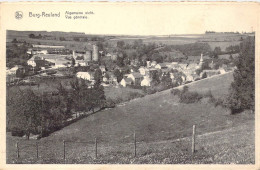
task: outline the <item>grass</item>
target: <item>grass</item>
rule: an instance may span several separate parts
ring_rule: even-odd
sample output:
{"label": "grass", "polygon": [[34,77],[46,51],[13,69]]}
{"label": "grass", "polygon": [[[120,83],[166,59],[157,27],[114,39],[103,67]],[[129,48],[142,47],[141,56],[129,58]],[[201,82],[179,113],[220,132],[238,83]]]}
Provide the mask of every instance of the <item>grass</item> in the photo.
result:
{"label": "grass", "polygon": [[204,79],[199,82],[196,82],[188,85],[190,91],[195,91],[199,93],[204,94],[208,92],[209,91],[211,91],[213,96],[216,98],[220,98],[223,97],[228,94],[228,92],[230,85],[233,80],[233,72],[229,72],[229,73],[212,77],[208,79]]}
{"label": "grass", "polygon": [[[190,163],[189,151],[190,147],[189,142],[183,141],[171,144],[170,141],[177,139],[191,136],[192,129],[192,125],[197,125],[197,134],[200,135],[217,131],[224,131],[219,135],[209,135],[213,139],[201,138],[200,154],[197,155],[195,163],[232,163],[236,161],[235,163],[250,163],[254,162],[253,153],[254,142],[253,144],[254,114],[246,114],[230,115],[229,111],[219,106],[215,107],[210,103],[203,103],[183,104],[178,102],[178,98],[174,97],[168,90],[133,100],[125,104],[120,105],[112,109],[107,109],[92,115],[51,134],[50,136],[42,139],[39,142],[46,146],[43,150],[45,158],[40,159],[45,163],[62,163],[62,140],[74,141],[74,143],[77,147],[70,146],[67,151],[70,156],[70,160],[79,163]],[[214,78],[204,80],[191,85],[190,89],[195,88],[217,86],[211,90],[213,94],[224,90],[229,86],[222,86],[225,81],[229,80],[229,85],[232,81],[227,78],[228,74],[220,76],[218,81]],[[15,149],[14,144],[17,138],[7,137],[7,144],[8,158],[7,162],[11,163],[15,157]],[[133,132],[136,131],[137,141],[141,143],[138,146],[138,150],[139,158],[134,158],[131,154],[133,150]],[[99,153],[102,157],[96,160],[93,159],[94,139],[98,139]],[[33,155],[25,154],[23,162],[30,160],[28,157],[33,157]],[[86,141],[85,145],[81,144],[77,145],[75,141]],[[24,152],[33,152],[34,146],[32,151],[29,149]]]}
{"label": "grass", "polygon": [[127,101],[131,99],[133,98],[131,97],[137,96],[135,97],[140,96],[144,95],[144,94],[143,90],[139,89],[135,89],[128,87],[123,87],[107,86],[109,87],[105,87],[105,94],[107,99],[109,98],[113,100],[114,101]]}

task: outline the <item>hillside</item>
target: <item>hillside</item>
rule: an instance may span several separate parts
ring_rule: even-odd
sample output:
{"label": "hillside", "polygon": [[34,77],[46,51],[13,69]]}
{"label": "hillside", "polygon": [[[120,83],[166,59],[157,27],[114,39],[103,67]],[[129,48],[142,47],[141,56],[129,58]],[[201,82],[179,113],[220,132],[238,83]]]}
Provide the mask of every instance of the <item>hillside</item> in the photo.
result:
{"label": "hillside", "polygon": [[[211,139],[205,146],[201,145],[202,158],[198,158],[198,162],[208,163],[213,162],[206,158],[218,159],[222,163],[233,163],[216,155],[222,154],[215,148],[219,145],[228,148],[232,148],[233,152],[229,159],[231,160],[243,151],[243,146],[248,145],[246,154],[251,155],[249,160],[247,156],[238,163],[250,163],[254,162],[252,155],[254,146],[253,139],[254,119],[254,115],[250,114],[244,114],[230,115],[229,111],[219,106],[215,107],[213,104],[204,102],[189,104],[179,103],[177,98],[170,93],[170,89],[156,94],[146,96],[120,105],[113,109],[104,110],[81,120],[54,133],[47,137],[40,140],[40,142],[51,147],[43,152],[53,159],[56,154],[62,154],[61,147],[61,142],[64,140],[74,141],[68,149],[68,154],[74,154],[71,159],[75,158],[85,163],[88,163],[93,154],[93,143],[96,137],[100,147],[99,153],[105,158],[100,160],[101,164],[106,158],[109,163],[112,163],[116,156],[121,155],[122,162],[130,163],[127,157],[131,157],[133,137],[134,130],[137,136],[137,141],[144,145],[142,153],[146,157],[135,161],[138,163],[147,161],[153,161],[150,163],[160,163],[172,154],[165,150],[173,149],[178,153],[176,163],[180,163],[190,158],[184,158],[181,160],[182,154],[186,155],[190,148],[189,144],[180,142],[177,146],[168,145],[170,140],[191,136],[192,125],[197,125],[197,134],[200,135],[217,131],[226,131],[222,133],[228,136],[232,134],[232,141],[228,140],[219,140],[218,145],[214,139],[221,139],[213,134]],[[193,83],[189,85],[191,90],[202,91],[211,89],[213,95],[220,96],[226,94],[229,85],[233,80],[229,77],[233,74],[229,74],[218,76]],[[150,150],[151,143],[163,142],[168,140],[167,144],[154,145],[154,149]],[[241,143],[233,142],[240,138],[243,133],[247,134]],[[243,132],[236,129],[243,125],[248,130]],[[160,154],[163,158],[160,160],[151,160],[158,158],[151,156]],[[70,150],[72,145],[77,145],[76,150]],[[85,141],[85,144],[77,144],[75,141]],[[228,133],[227,129],[235,130]],[[9,153],[10,157],[16,153]],[[10,151],[13,146],[10,143]],[[201,138],[205,143],[205,138]],[[85,157],[86,150],[88,154]],[[251,140],[251,143],[246,142]]]}

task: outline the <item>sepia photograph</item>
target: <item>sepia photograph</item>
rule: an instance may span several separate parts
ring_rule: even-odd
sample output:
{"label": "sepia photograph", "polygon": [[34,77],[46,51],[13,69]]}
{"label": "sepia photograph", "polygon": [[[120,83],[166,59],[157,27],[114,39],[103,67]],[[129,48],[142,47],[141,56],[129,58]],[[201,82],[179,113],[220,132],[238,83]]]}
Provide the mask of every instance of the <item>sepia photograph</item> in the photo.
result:
{"label": "sepia photograph", "polygon": [[1,14],[5,43],[1,45],[5,53],[0,62],[5,61],[3,65],[3,89],[6,95],[1,97],[5,100],[4,114],[4,132],[5,164],[157,164],[170,165],[221,164],[256,165],[256,106],[255,100],[256,62],[256,36],[259,7],[256,3],[238,3],[233,5],[205,3],[201,4],[195,3],[142,3],[89,3],[77,4],[62,3],[58,9],[59,4],[46,3],[38,4],[14,4],[6,3],[1,6],[3,10]]}

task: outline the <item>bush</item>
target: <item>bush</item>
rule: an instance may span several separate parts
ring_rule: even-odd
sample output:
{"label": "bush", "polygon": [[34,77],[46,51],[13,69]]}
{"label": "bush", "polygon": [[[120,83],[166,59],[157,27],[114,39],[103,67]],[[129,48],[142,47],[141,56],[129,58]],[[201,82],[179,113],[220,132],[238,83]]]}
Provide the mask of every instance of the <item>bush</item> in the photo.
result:
{"label": "bush", "polygon": [[13,128],[11,131],[11,135],[14,136],[16,136],[21,137],[25,135],[25,132],[22,130],[18,128]]}
{"label": "bush", "polygon": [[172,89],[171,92],[171,94],[175,95],[180,96],[181,92],[181,90],[177,89]]}
{"label": "bush", "polygon": [[196,92],[191,92],[187,91],[183,93],[181,93],[180,98],[180,102],[183,103],[187,103],[185,104],[191,103],[195,103],[199,101],[204,97]]}
{"label": "bush", "polygon": [[[199,94],[196,92],[190,92],[188,88],[188,86],[184,86],[183,89],[184,90],[175,89],[171,90],[171,92],[173,95],[177,95],[180,99],[181,104],[182,103],[187,103],[185,104],[191,103],[195,103],[199,101],[203,98],[203,95]],[[210,95],[209,93],[208,95]]]}
{"label": "bush", "polygon": [[110,99],[107,99],[105,104],[105,108],[114,108],[115,107],[115,103],[112,99],[108,98]]}

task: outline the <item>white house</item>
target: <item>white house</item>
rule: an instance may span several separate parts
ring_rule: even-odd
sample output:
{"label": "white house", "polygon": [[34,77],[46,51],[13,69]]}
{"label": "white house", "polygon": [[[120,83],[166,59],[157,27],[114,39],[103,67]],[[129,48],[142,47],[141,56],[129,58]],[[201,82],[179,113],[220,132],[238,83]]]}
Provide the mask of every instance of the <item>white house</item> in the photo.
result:
{"label": "white house", "polygon": [[131,78],[124,78],[120,81],[120,85],[123,85],[121,86],[126,87],[128,85],[134,84],[133,83],[133,82]]}
{"label": "white house", "polygon": [[142,76],[141,74],[137,72],[132,72],[134,73],[130,73],[127,78],[133,79],[131,80],[133,81],[135,85],[140,85],[143,78],[143,74]]}
{"label": "white house", "polygon": [[141,67],[137,70],[139,70],[140,74],[144,76],[145,75],[148,73],[148,69],[144,67]]}
{"label": "white house", "polygon": [[226,70],[224,68],[220,68],[219,70],[220,74],[222,74],[226,73]]}
{"label": "white house", "polygon": [[151,63],[151,67],[155,67],[157,64],[157,62],[156,61],[152,61]]}
{"label": "white house", "polygon": [[81,78],[85,80],[93,81],[94,79],[94,73],[92,72],[78,72],[76,75],[77,78]]}
{"label": "white house", "polygon": [[141,86],[151,86],[151,82],[152,80],[147,76],[145,76],[143,80],[141,82]]}
{"label": "white house", "polygon": [[147,65],[146,66],[147,68],[151,67],[151,61],[147,61]]}

